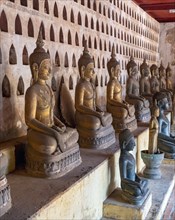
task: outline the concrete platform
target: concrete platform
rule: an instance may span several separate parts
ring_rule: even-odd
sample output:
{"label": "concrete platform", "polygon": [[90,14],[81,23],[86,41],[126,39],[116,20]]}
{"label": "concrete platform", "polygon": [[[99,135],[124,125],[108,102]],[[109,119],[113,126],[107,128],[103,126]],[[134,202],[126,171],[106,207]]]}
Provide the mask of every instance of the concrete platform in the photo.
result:
{"label": "concrete platform", "polygon": [[133,220],[144,220],[147,215],[152,204],[152,196],[149,192],[143,204],[140,206],[128,204],[125,200],[124,201],[121,195],[122,191],[122,190],[118,188],[104,201],[103,208],[103,214],[104,218],[122,220],[128,220],[126,219]]}

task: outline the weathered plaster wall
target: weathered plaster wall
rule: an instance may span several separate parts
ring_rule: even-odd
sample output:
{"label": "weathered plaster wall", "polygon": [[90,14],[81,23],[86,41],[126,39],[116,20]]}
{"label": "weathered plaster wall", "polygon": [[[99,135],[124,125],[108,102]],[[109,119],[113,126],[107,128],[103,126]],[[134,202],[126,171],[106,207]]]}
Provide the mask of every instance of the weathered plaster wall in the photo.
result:
{"label": "weathered plaster wall", "polygon": [[175,22],[170,22],[172,23],[161,23],[160,26],[160,44],[159,48],[160,52],[160,60],[162,60],[164,66],[167,67],[168,63],[169,62],[173,71],[173,77],[174,87],[175,85]]}
{"label": "weathered plaster wall", "polygon": [[[83,50],[83,40],[87,39],[90,53],[94,58],[96,75],[94,79],[97,93],[97,103],[105,109],[106,99],[106,86],[109,78],[106,66],[110,56],[113,44],[117,54],[117,58],[120,62],[122,71],[121,82],[123,89],[123,96],[125,96],[125,88],[127,75],[126,70],[126,65],[132,53],[139,67],[142,62],[145,54],[147,55],[147,61],[149,65],[157,62],[159,58],[158,50],[159,34],[159,23],[156,21],[130,0],[126,1],[112,0],[108,1],[100,0],[44,0],[40,1],[36,0],[0,0],[1,27],[0,38],[0,87],[1,91],[10,88],[10,97],[4,97],[0,92],[0,142],[26,134],[26,129],[24,119],[24,104],[25,90],[30,86],[31,75],[29,65],[26,65],[28,60],[29,55],[33,52],[40,25],[42,25],[45,33],[45,48],[50,53],[52,64],[52,76],[56,83],[56,87],[55,95],[58,100],[60,82],[64,81],[69,90],[74,101],[75,87],[79,76],[77,64],[80,56]],[[24,92],[18,91],[18,86],[20,75],[24,84]],[[16,62],[10,64],[11,56],[11,52],[13,55],[14,49],[16,54]],[[54,80],[50,80],[49,84],[51,84]],[[55,108],[58,109],[58,103]]]}

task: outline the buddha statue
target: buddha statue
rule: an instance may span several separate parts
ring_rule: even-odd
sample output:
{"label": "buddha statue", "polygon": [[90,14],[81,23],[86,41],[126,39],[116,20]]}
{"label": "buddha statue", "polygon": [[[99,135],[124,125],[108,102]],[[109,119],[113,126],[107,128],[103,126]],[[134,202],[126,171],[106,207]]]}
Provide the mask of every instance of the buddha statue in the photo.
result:
{"label": "buddha statue", "polygon": [[133,104],[135,107],[135,114],[138,122],[146,122],[150,120],[150,115],[149,102],[144,97],[139,94],[139,89],[138,72],[138,68],[136,63],[135,62],[133,57],[131,56],[129,63],[128,62],[127,67],[128,77],[126,87],[126,100],[129,104]]}
{"label": "buddha statue", "polygon": [[125,129],[119,133],[119,141],[121,152],[119,160],[120,174],[121,179],[122,197],[128,202],[135,205],[140,205],[144,202],[148,195],[149,190],[148,189],[148,184],[147,180],[142,180],[135,172],[135,160],[133,156],[133,155],[128,152],[133,150],[135,146],[135,140],[133,135],[130,131],[129,129]]}
{"label": "buddha statue", "polygon": [[166,87],[166,74],[165,69],[161,61],[161,64],[159,68],[159,79],[160,91],[166,93],[169,104],[169,108],[172,109],[172,91],[168,90]]}
{"label": "buddha statue", "polygon": [[107,85],[107,111],[111,113],[113,118],[113,125],[117,133],[124,129],[128,128],[129,129],[133,131],[137,128],[137,122],[135,118],[135,110],[134,106],[129,104],[123,100],[122,99],[122,88],[119,81],[120,73],[121,72],[120,67],[120,63],[116,60],[115,55],[114,47],[113,45],[111,56],[111,58],[107,64],[108,71],[110,78],[110,79]]}
{"label": "buddha statue", "polygon": [[83,53],[78,62],[79,71],[80,75],[80,79],[76,87],[75,96],[75,104],[76,112],[75,114],[76,126],[79,133],[79,141],[80,147],[89,148],[101,149],[106,148],[112,145],[115,141],[115,132],[112,125],[112,118],[111,114],[103,111],[97,106],[96,101],[96,94],[95,87],[91,79],[93,78],[94,72],[94,62],[92,58],[89,54],[87,47],[87,41],[85,41],[85,45]]}
{"label": "buddha statue", "polygon": [[143,62],[140,66],[141,77],[140,80],[140,95],[141,95],[149,101],[150,107],[150,109],[153,103],[152,102],[153,93],[152,95],[151,90],[149,75],[150,73],[148,64],[146,62],[146,57]]}
{"label": "buddha statue", "polygon": [[0,154],[0,217],[4,215],[11,207],[12,203],[11,205],[11,198],[10,187],[8,183],[5,175],[6,171],[7,164],[8,162],[6,157],[1,151]]}
{"label": "buddha statue", "polygon": [[171,70],[170,65],[168,62],[168,65],[166,69],[166,88],[171,91],[173,91],[172,75],[172,68]]}
{"label": "buddha statue", "polygon": [[25,120],[28,127],[27,136],[26,159],[26,168],[28,173],[34,176],[50,178],[56,178],[61,176],[65,174],[81,163],[81,159],[79,150],[78,139],[78,133],[76,129],[68,128],[54,115],[54,106],[55,104],[54,95],[50,86],[45,82],[49,79],[51,72],[51,65],[50,58],[49,54],[45,51],[43,47],[44,43],[43,42],[41,30],[40,30],[36,44],[37,46],[33,53],[31,54],[29,59],[31,71],[32,73],[33,83],[27,90],[25,96]]}
{"label": "buddha statue", "polygon": [[154,63],[150,68],[151,74],[150,83],[151,93],[154,94],[157,92],[159,92],[160,88],[159,87],[159,82],[158,75],[159,77],[158,68]]}
{"label": "buddha statue", "polygon": [[159,125],[158,144],[159,150],[165,153],[165,157],[168,158],[174,158],[175,160],[175,138],[171,136],[170,129],[170,123],[164,112],[169,108],[169,105],[166,94],[162,92],[159,92],[154,95],[154,99],[157,103],[157,105],[159,108],[160,114],[157,119],[158,119]]}

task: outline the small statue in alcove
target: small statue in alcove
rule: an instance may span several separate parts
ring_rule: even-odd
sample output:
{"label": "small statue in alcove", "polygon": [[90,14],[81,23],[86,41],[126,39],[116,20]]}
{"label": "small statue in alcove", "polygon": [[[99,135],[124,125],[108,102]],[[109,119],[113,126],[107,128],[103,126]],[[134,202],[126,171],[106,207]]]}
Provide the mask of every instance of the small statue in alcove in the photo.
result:
{"label": "small statue in alcove", "polygon": [[128,128],[119,133],[119,141],[121,152],[119,160],[120,172],[121,179],[122,197],[128,202],[135,205],[140,205],[144,202],[148,195],[149,190],[148,187],[148,181],[146,180],[141,179],[135,172],[135,160],[133,156],[133,155],[128,152],[133,150],[135,146],[135,140],[133,135]]}
{"label": "small statue in alcove", "polygon": [[54,115],[54,110],[55,100],[54,95],[51,88],[46,82],[50,77],[51,69],[50,56],[43,48],[44,43],[43,43],[41,30],[40,30],[36,44],[37,46],[33,53],[30,56],[30,66],[33,80],[33,84],[27,89],[25,97],[25,120],[28,127],[27,135],[27,139],[28,143],[26,149],[26,168],[28,173],[35,176],[42,177],[52,178],[56,178],[65,174],[81,163],[81,159],[79,150],[78,139],[78,133],[76,129],[68,128]]}

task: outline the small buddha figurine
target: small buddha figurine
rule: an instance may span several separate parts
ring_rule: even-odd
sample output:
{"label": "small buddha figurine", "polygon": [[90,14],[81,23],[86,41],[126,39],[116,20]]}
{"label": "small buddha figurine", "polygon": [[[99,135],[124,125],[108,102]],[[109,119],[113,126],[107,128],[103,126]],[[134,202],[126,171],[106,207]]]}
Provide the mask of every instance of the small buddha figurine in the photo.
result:
{"label": "small buddha figurine", "polygon": [[93,148],[100,149],[108,147],[115,142],[115,133],[113,128],[111,124],[112,122],[112,118],[111,114],[103,111],[96,105],[96,94],[95,87],[91,79],[94,74],[94,63],[93,59],[89,54],[87,47],[87,41],[85,41],[85,45],[83,53],[78,62],[79,72],[81,77],[76,87],[75,96],[76,119],[76,123],[77,129],[79,133],[79,141],[80,147],[89,148]]}
{"label": "small buddha figurine", "polygon": [[166,80],[166,74],[165,69],[161,61],[161,64],[159,68],[159,80],[160,90],[161,92],[165,92],[167,96],[167,98],[169,102],[169,107],[171,110],[172,106],[172,91],[171,91],[166,88],[166,83],[167,85]]}
{"label": "small buddha figurine", "polygon": [[144,58],[143,62],[140,66],[141,77],[140,80],[140,94],[149,101],[150,107],[151,107],[153,103],[152,102],[152,98],[153,94],[151,94],[151,89],[149,75],[150,74],[149,67],[146,62],[146,58]]}
{"label": "small buddha figurine", "polygon": [[150,115],[149,102],[144,97],[139,94],[139,89],[138,72],[138,68],[136,63],[135,62],[133,57],[131,56],[129,63],[127,65],[127,71],[129,76],[127,80],[126,91],[126,101],[130,104],[132,104],[136,107],[135,108],[136,113],[135,114],[138,121],[142,122],[146,122],[150,120]]}
{"label": "small buddha figurine", "polygon": [[151,93],[154,94],[157,92],[159,92],[160,88],[159,87],[159,81],[158,76],[159,78],[158,68],[154,63],[150,68],[151,74],[150,83]]}
{"label": "small buddha figurine", "polygon": [[113,125],[116,131],[117,132],[118,132],[126,128],[127,128],[133,131],[137,128],[137,122],[135,118],[135,109],[133,105],[131,105],[123,100],[122,99],[122,88],[119,81],[120,73],[121,72],[120,67],[120,63],[116,60],[115,55],[114,47],[113,45],[111,56],[111,58],[107,64],[108,71],[110,78],[110,79],[107,86],[107,111],[111,113],[113,118]]}
{"label": "small buddha figurine", "polygon": [[7,160],[6,156],[1,152],[0,153],[0,217],[4,215],[11,207],[12,203],[11,205],[11,198],[10,187],[8,183],[5,175],[6,173],[6,169],[8,161]]}
{"label": "small buddha figurine", "polygon": [[56,178],[68,172],[81,163],[81,159],[79,153],[78,136],[78,132],[74,129],[66,127],[54,114],[54,108],[55,102],[54,95],[50,86],[45,82],[49,79],[51,72],[51,64],[49,55],[43,48],[44,43],[43,43],[41,30],[40,30],[36,44],[37,46],[33,53],[29,57],[31,72],[32,72],[33,84],[27,89],[25,97],[25,120],[28,127],[27,136],[28,143],[26,149],[26,168],[28,173],[35,176],[52,178]]}
{"label": "small buddha figurine", "polygon": [[135,140],[133,135],[128,128],[119,133],[119,141],[121,152],[119,160],[120,172],[121,179],[122,197],[127,201],[132,204],[137,205],[141,205],[147,197],[149,189],[148,191],[148,184],[147,180],[143,180],[139,178],[135,172],[135,160],[133,156],[133,155],[128,152],[133,150],[135,146]]}
{"label": "small buddha figurine", "polygon": [[171,91],[173,91],[172,75],[172,68],[171,70],[170,65],[168,62],[168,65],[166,69],[166,88]]}
{"label": "small buddha figurine", "polygon": [[159,108],[160,114],[158,118],[157,118],[159,123],[159,127],[158,142],[158,146],[161,151],[165,153],[165,157],[168,158],[174,158],[175,160],[175,138],[171,136],[170,129],[170,123],[164,112],[165,111],[169,108],[169,105],[166,94],[162,92],[159,92],[154,95],[154,99],[157,103],[157,105]]}

